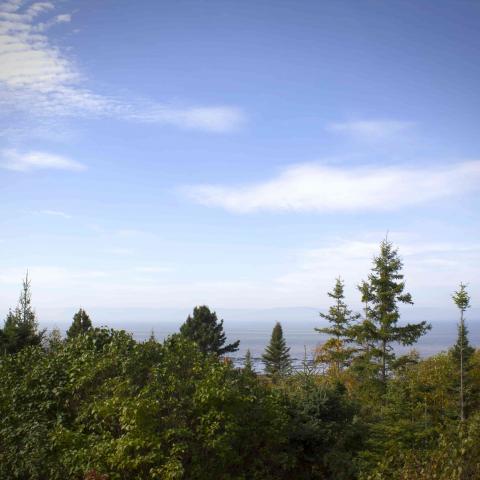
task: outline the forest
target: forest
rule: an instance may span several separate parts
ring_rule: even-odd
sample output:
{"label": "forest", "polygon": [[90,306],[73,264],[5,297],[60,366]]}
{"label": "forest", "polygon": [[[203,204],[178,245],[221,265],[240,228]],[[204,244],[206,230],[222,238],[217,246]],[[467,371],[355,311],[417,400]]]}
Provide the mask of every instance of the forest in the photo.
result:
{"label": "forest", "polygon": [[[357,288],[364,308],[357,314],[346,304],[343,279],[335,279],[329,295],[331,307],[320,315],[322,326],[311,333],[329,336],[301,366],[294,369],[280,323],[276,324],[262,358],[264,369],[256,372],[249,351],[241,368],[235,366],[228,356],[239,349],[238,340],[228,344],[222,321],[206,306],[197,306],[176,333],[160,342],[154,336],[138,342],[126,331],[94,326],[86,310],[78,310],[67,332],[41,330],[32,305],[30,280],[25,277],[18,305],[8,313],[0,333],[0,479],[45,480],[141,480],[145,479],[232,480],[294,479],[299,480],[461,480],[480,479],[480,352],[470,344],[466,319],[471,302],[467,284],[452,287],[452,300],[458,309],[458,333],[449,350],[423,359],[415,349],[415,342],[432,327],[425,322],[405,323],[400,319],[400,306],[414,304],[402,272],[403,263],[397,248],[385,238],[364,281]],[[395,346],[411,346],[409,354],[398,355]]]}

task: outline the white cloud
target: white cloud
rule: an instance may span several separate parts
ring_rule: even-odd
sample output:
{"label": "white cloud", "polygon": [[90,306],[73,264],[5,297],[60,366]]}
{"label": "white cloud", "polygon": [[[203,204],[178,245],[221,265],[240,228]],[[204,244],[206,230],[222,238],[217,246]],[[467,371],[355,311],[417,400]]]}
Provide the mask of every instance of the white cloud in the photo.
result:
{"label": "white cloud", "polygon": [[86,168],[83,164],[64,156],[44,152],[36,151],[21,153],[16,150],[5,150],[1,152],[0,159],[0,167],[9,170],[21,172],[30,172],[36,170],[50,169],[59,170],[80,171]]}
{"label": "white cloud", "polygon": [[386,211],[414,205],[478,188],[480,184],[480,161],[471,161],[440,167],[358,167],[345,168],[308,164],[291,166],[272,179],[260,183],[242,186],[227,186],[201,185],[184,188],[184,192],[195,201],[203,205],[220,207],[233,212],[246,213],[259,210],[274,211],[313,211],[320,212],[343,211],[349,212],[362,211]]}
{"label": "white cloud", "polygon": [[72,218],[71,215],[65,213],[65,212],[54,210],[42,210],[38,213],[45,215],[51,216],[60,217],[67,219],[71,219]]}
{"label": "white cloud", "polygon": [[78,79],[79,76],[71,62],[61,54],[59,50],[50,44],[47,36],[40,31],[46,27],[36,21],[36,17],[54,6],[49,3],[35,3],[22,13],[18,10],[14,12],[0,11],[0,57],[2,61],[2,68],[0,72],[0,81],[4,86],[14,91],[23,87],[33,93],[51,93]]}
{"label": "white cloud", "polygon": [[225,132],[234,130],[240,127],[245,121],[246,117],[242,110],[238,108],[226,106],[178,108],[163,106],[154,106],[149,108],[129,114],[127,118],[138,120],[149,123],[164,123],[187,129],[196,129],[217,132]]}
{"label": "white cloud", "polygon": [[403,132],[411,128],[414,124],[411,122],[392,120],[363,120],[359,121],[355,121],[338,123],[332,123],[327,126],[327,130],[348,135],[358,140],[371,141],[376,141],[390,139]]}
{"label": "white cloud", "polygon": [[45,116],[112,116],[123,119],[170,125],[186,129],[195,129],[214,132],[225,132],[234,130],[241,126],[245,119],[244,113],[238,108],[220,105],[212,106],[180,107],[128,100],[102,95],[87,88],[85,79],[73,61],[58,47],[53,44],[48,35],[49,29],[57,24],[71,22],[70,13],[62,13],[40,21],[56,7],[51,2],[35,2],[26,7],[22,6],[23,2],[10,1],[0,4],[0,60],[2,67],[0,71],[0,106],[4,110],[23,111],[30,115]]}

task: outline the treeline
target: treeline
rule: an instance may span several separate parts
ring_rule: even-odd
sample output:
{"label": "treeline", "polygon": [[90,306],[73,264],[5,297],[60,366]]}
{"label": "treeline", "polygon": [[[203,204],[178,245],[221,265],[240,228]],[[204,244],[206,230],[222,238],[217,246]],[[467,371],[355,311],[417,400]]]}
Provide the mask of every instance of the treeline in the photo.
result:
{"label": "treeline", "polygon": [[465,315],[471,303],[466,286],[462,284],[452,297],[459,311],[458,335],[450,350],[422,360],[414,350],[398,357],[394,345],[413,345],[431,327],[426,323],[400,324],[399,305],[413,303],[411,295],[405,291],[401,259],[392,244],[384,239],[367,279],[358,286],[364,307],[361,313],[354,313],[345,302],[343,281],[339,278],[329,294],[333,305],[321,316],[329,325],[316,330],[329,336],[310,361],[307,357],[300,368],[293,369],[280,323],[276,324],[262,358],[265,372],[256,374],[248,350],[243,368],[235,368],[227,356],[239,349],[239,342],[227,343],[222,321],[206,306],[196,307],[177,333],[159,343],[153,335],[145,342],[136,342],[128,332],[95,327],[83,308],[77,312],[64,338],[57,330],[49,334],[39,329],[32,306],[29,279],[25,279],[17,308],[9,312],[0,333],[0,479],[68,480],[192,479],[207,480],[315,479],[344,480],[459,480],[480,479],[480,353],[469,344]]}

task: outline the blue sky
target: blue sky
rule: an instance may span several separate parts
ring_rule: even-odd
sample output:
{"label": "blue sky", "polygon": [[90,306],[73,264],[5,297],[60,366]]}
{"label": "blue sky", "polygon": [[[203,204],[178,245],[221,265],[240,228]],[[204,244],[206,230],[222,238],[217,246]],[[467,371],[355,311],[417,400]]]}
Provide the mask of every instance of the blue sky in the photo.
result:
{"label": "blue sky", "polygon": [[345,279],[349,303],[359,305],[355,285],[368,274],[371,260],[387,231],[404,259],[407,285],[419,307],[451,308],[450,294],[461,280],[469,284],[474,304],[480,300],[479,186],[480,182],[480,61],[480,4],[466,1],[183,2],[139,1],[28,2],[12,0],[0,4],[0,314],[16,302],[21,278],[27,268],[31,272],[35,305],[66,307],[188,307],[205,302],[217,308],[259,308],[328,305],[326,294],[339,274]]}

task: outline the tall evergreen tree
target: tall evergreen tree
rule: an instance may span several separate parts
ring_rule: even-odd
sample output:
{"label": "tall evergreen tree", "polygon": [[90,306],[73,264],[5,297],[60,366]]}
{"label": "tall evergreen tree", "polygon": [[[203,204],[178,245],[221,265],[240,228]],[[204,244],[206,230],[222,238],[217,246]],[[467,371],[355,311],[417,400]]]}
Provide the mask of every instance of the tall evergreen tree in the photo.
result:
{"label": "tall evergreen tree", "polygon": [[330,338],[317,350],[317,360],[323,363],[326,363],[333,367],[336,373],[342,371],[344,367],[348,365],[355,349],[348,345],[351,338],[351,328],[353,323],[360,318],[360,314],[354,314],[348,307],[344,301],[344,283],[341,278],[337,278],[332,292],[328,292],[328,296],[334,300],[334,304],[329,309],[328,313],[320,313],[320,316],[329,322],[330,326],[321,328],[314,328],[318,332],[330,335]]}
{"label": "tall evergreen tree", "polygon": [[355,325],[350,333],[357,338],[361,350],[368,356],[372,346],[372,337],[374,337],[375,327],[370,318],[370,304],[374,298],[371,285],[367,281],[362,281],[358,288],[361,294],[361,300],[364,305],[363,319],[361,325]]}
{"label": "tall evergreen tree", "polygon": [[185,322],[180,328],[181,335],[195,342],[203,353],[220,355],[237,351],[240,343],[239,340],[230,344],[226,345],[226,336],[223,327],[223,320],[218,321],[216,313],[211,311],[207,306],[196,306],[193,311],[193,315],[189,315]]}
{"label": "tall evergreen tree", "polygon": [[1,350],[4,353],[15,353],[27,346],[40,345],[46,330],[39,331],[35,313],[31,304],[31,283],[27,273],[22,283],[22,288],[17,306],[13,312],[10,310],[5,320],[2,335],[1,335],[3,344]]}
{"label": "tall evergreen tree", "polygon": [[377,362],[381,383],[385,383],[390,369],[395,359],[395,354],[393,350],[393,344],[410,345],[414,344],[430,327],[425,321],[418,323],[401,326],[397,325],[400,318],[398,304],[413,304],[411,293],[404,293],[405,287],[402,271],[403,264],[399,256],[398,251],[388,239],[384,239],[380,245],[380,254],[374,258],[372,270],[368,278],[368,282],[362,282],[359,287],[366,306],[367,317],[364,321],[361,328],[356,331],[357,342],[361,344],[367,342],[371,345],[367,356]]}
{"label": "tall evergreen tree", "polygon": [[270,376],[274,376],[274,377],[288,373],[291,367],[290,348],[286,346],[286,342],[283,336],[283,330],[280,323],[277,322],[272,331],[271,339],[269,344],[266,348],[262,358],[265,368],[265,372]]}
{"label": "tall evergreen tree", "polygon": [[67,331],[67,339],[71,339],[92,329],[92,323],[90,317],[84,309],[80,308],[73,316],[73,320],[71,325]]}
{"label": "tall evergreen tree", "polygon": [[465,421],[465,378],[468,367],[468,363],[475,350],[470,346],[468,338],[468,330],[465,324],[465,312],[470,306],[470,297],[466,289],[466,285],[461,282],[459,290],[454,292],[452,298],[455,304],[460,311],[460,321],[458,327],[458,336],[457,341],[451,352],[455,360],[457,360],[459,365],[460,387],[460,417],[461,421]]}

